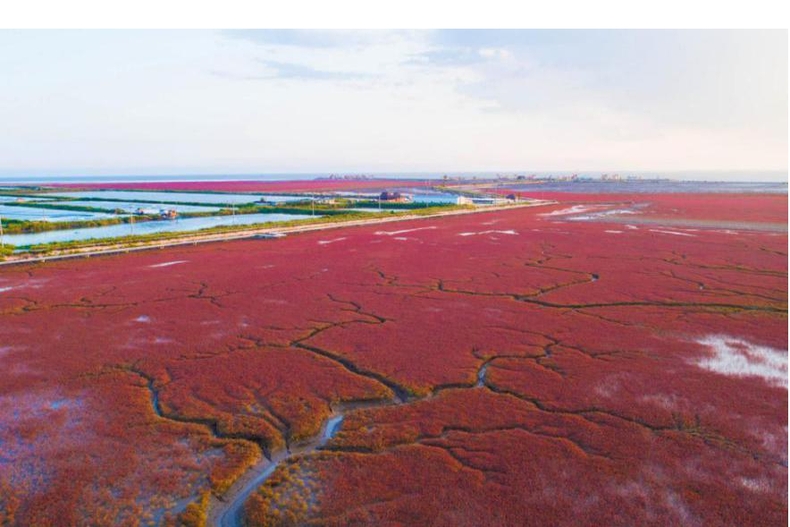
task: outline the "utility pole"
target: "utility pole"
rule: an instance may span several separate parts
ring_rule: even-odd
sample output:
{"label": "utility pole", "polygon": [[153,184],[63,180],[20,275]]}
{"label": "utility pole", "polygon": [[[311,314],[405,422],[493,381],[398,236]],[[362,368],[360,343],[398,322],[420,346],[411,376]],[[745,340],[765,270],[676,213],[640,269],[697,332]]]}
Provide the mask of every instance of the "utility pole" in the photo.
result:
{"label": "utility pole", "polygon": [[0,217],[0,248],[4,247],[3,234],[2,217]]}
{"label": "utility pole", "polygon": [[315,216],[315,195],[312,195],[311,198],[311,210],[312,216]]}
{"label": "utility pole", "polygon": [[134,235],[134,212],[133,210],[130,216],[130,219],[131,235]]}

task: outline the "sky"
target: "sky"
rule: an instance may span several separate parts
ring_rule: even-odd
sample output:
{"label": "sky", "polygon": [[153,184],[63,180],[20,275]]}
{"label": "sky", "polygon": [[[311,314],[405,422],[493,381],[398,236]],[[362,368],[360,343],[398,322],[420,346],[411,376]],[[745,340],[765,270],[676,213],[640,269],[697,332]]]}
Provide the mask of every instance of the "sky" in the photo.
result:
{"label": "sky", "polygon": [[667,173],[675,171],[781,171],[779,178],[788,179],[788,43],[786,30],[385,30],[359,31],[311,30],[2,30],[0,42],[0,175],[33,176],[50,175],[455,172],[606,171]]}

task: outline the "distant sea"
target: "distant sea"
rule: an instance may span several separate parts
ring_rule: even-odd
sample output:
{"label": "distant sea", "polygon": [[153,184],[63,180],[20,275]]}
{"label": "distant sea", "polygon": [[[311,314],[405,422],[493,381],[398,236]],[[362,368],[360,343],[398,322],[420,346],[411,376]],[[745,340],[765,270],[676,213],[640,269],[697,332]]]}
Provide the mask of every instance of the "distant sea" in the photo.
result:
{"label": "distant sea", "polygon": [[[394,172],[384,173],[336,173],[342,175],[364,176],[380,179],[403,179],[405,184],[408,180],[440,179],[446,176],[451,177],[488,179],[503,176],[512,177],[517,175],[529,177],[533,175],[540,178],[567,176],[574,173],[581,179],[575,182],[553,181],[524,185],[525,189],[533,190],[570,192],[720,192],[788,193],[788,173],[779,171],[696,171],[656,173],[619,171],[622,177],[632,176],[640,179],[621,182],[601,181],[602,174],[614,174],[619,172],[523,171],[486,172],[433,172],[411,173]],[[0,170],[0,185],[27,185],[57,183],[107,183],[192,181],[268,181],[324,179],[330,177],[332,173],[195,174],[170,174],[82,175],[78,174],[60,175],[17,175]],[[512,182],[509,187],[513,188],[516,182]]]}

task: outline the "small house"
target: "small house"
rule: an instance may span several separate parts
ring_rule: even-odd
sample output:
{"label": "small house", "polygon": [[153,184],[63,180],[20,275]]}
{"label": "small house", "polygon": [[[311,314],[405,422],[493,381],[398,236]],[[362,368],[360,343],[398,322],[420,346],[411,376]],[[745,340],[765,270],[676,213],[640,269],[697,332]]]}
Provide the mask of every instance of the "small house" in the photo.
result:
{"label": "small house", "polygon": [[384,191],[380,194],[379,199],[380,201],[385,202],[383,201],[394,203],[407,203],[411,201],[411,197],[396,191],[394,192]]}

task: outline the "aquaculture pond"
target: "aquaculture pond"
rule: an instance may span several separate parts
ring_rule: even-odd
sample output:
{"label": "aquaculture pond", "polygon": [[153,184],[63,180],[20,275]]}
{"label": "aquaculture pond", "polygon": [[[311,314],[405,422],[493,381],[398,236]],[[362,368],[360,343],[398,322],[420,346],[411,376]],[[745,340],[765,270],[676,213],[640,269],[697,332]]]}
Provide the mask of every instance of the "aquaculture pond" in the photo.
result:
{"label": "aquaculture pond", "polygon": [[0,218],[5,220],[46,221],[54,222],[65,221],[75,221],[99,219],[112,217],[113,214],[93,212],[86,212],[22,206],[11,206],[0,204]]}
{"label": "aquaculture pond", "polygon": [[178,212],[215,212],[219,210],[219,207],[176,204],[157,204],[138,202],[106,201],[79,201],[64,201],[51,203],[54,207],[59,204],[66,206],[73,206],[92,207],[110,210],[114,210],[119,209],[125,212],[134,212],[140,210],[147,214],[155,214],[164,209],[172,209]]}
{"label": "aquaculture pond", "polygon": [[42,197],[41,198],[37,197],[24,196],[12,195],[0,195],[0,203],[5,202],[24,202],[41,199],[42,200],[48,200],[52,198]]}
{"label": "aquaculture pond", "polygon": [[90,228],[62,230],[25,234],[8,235],[4,237],[4,242],[17,246],[27,246],[45,243],[107,238],[165,232],[180,232],[195,231],[217,226],[232,225],[247,225],[272,222],[297,220],[310,218],[312,216],[302,215],[266,213],[262,214],[231,215],[142,222],[131,224],[121,224]]}
{"label": "aquaculture pond", "polygon": [[447,193],[421,193],[417,194],[413,194],[413,203],[422,203],[455,204],[457,203],[458,195]]}
{"label": "aquaculture pond", "polygon": [[185,203],[226,204],[235,204],[252,203],[260,200],[264,196],[259,194],[202,193],[178,192],[118,191],[80,191],[76,192],[62,192],[48,193],[47,196],[55,196],[82,199],[81,198],[137,201]]}
{"label": "aquaculture pond", "polygon": [[[405,192],[401,193],[412,197],[412,203],[429,205],[430,204],[457,204],[458,195],[447,193],[416,193]],[[346,193],[347,197],[368,200],[376,202],[378,201],[379,194],[358,194]],[[388,202],[383,200],[382,206],[386,208]],[[378,203],[370,204],[370,207],[378,207]]]}

